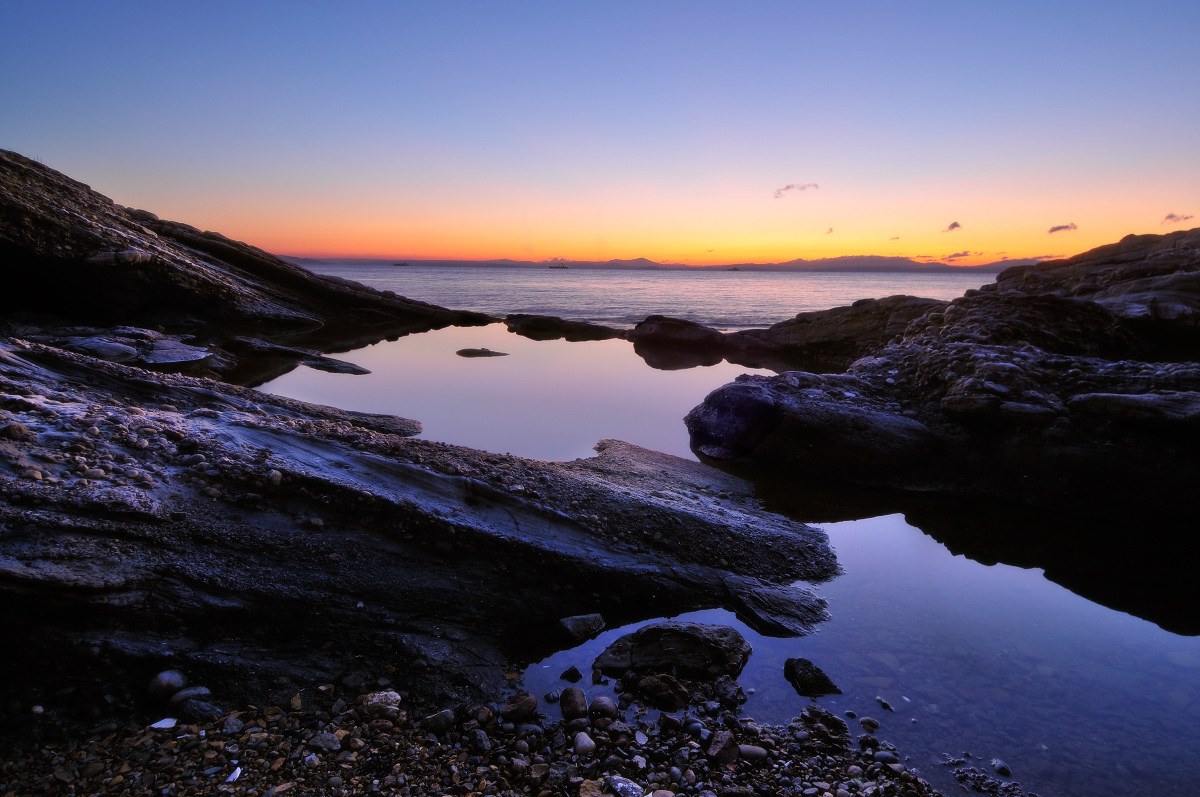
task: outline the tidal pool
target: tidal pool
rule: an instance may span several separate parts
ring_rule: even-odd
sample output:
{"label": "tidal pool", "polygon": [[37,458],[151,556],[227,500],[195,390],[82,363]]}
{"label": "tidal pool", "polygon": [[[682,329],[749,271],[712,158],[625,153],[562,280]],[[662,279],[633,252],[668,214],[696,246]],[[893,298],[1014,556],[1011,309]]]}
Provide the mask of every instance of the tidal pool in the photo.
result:
{"label": "tidal pool", "polygon": [[[873,717],[883,723],[877,735],[895,744],[921,774],[949,795],[962,791],[941,758],[971,753],[968,763],[987,770],[991,758],[1003,759],[1026,791],[1043,795],[1191,795],[1197,792],[1193,761],[1200,717],[1200,638],[1173,634],[1147,621],[1095,604],[1046,579],[1041,570],[980,563],[951,552],[897,515],[816,524],[827,530],[846,574],[816,588],[828,601],[832,618],[810,637],[770,640],[749,630],[727,612],[716,610],[687,614],[685,618],[737,626],[755,648],[740,682],[751,694],[744,713],[762,722],[786,722],[806,705],[782,677],[784,660],[800,655],[819,665],[845,693],[817,701],[831,710]],[[374,371],[368,376],[333,375],[301,368],[261,388],[265,391],[349,409],[396,414],[421,420],[425,438],[535,458],[562,459],[590,456],[598,438],[615,438],[690,458],[682,416],[709,392],[748,370],[727,364],[676,371],[653,371],[622,341],[579,343],[530,341],[495,326],[439,330],[338,355]],[[558,675],[572,665],[589,674],[592,660],[609,642],[637,626],[605,630],[598,638],[528,666],[524,684],[538,695],[568,685]],[[457,349],[481,347],[508,352],[508,357],[466,359],[455,355]],[[592,695],[610,693],[612,686],[593,686],[583,680]],[[881,708],[877,696],[895,708],[894,714]]]}

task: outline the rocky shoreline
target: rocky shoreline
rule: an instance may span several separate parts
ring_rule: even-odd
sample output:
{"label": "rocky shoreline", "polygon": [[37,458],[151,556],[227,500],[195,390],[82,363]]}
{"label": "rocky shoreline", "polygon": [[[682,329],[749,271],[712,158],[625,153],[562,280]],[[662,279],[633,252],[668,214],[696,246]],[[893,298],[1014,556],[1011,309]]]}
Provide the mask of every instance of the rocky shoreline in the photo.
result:
{"label": "rocky shoreline", "polygon": [[[541,702],[524,692],[503,706],[493,702],[447,708],[419,718],[422,709],[381,679],[377,690],[349,699],[347,690],[332,683],[296,693],[285,706],[249,706],[211,718],[178,720],[173,716],[150,723],[109,721],[50,742],[17,747],[0,763],[0,794],[157,794],[334,795],[357,794],[432,795],[453,794],[617,796],[814,795],[821,797],[888,795],[919,797],[938,793],[904,764],[894,747],[876,738],[877,720],[847,718],[865,731],[853,742],[847,721],[812,705],[786,726],[762,726],[710,700],[691,713],[654,715],[627,695],[585,701],[580,690],[569,687]],[[1003,782],[986,776],[982,782],[998,787]],[[1009,782],[1007,794],[1023,794]]]}
{"label": "rocky shoreline", "polygon": [[[587,630],[722,606],[763,634],[805,634],[827,616],[823,602],[796,581],[820,582],[839,572],[825,533],[762,510],[746,482],[698,464],[615,441],[600,441],[595,458],[565,463],[539,462],[413,439],[418,422],[290,401],[243,388],[299,362],[340,371],[348,367],[326,354],[385,336],[484,319],[309,274],[243,244],[116,205],[87,187],[12,153],[0,153],[0,257],[6,282],[0,342],[0,598],[7,607],[0,624],[11,652],[0,660],[0,734],[13,751],[3,771],[1,793],[210,793],[213,760],[233,760],[211,744],[239,722],[286,734],[253,742],[256,750],[297,750],[301,726],[325,740],[382,736],[391,775],[398,743],[455,752],[422,724],[395,722],[349,708],[366,684],[393,683],[414,707],[477,706],[511,692],[519,663],[574,643]],[[302,761],[217,790],[282,793],[318,773],[325,777],[300,791],[330,794],[332,776],[370,791],[342,762],[315,773]],[[149,712],[166,713],[141,686],[164,667],[185,671],[196,682],[171,710],[188,723],[188,743],[150,726]],[[553,732],[527,761],[519,792],[541,793],[545,765],[564,758]],[[130,775],[148,762],[185,762],[194,754],[199,768],[164,780]],[[518,751],[529,734],[480,721],[480,729]],[[584,788],[572,775],[552,792]],[[585,764],[593,782],[605,774],[593,761]],[[364,754],[364,773],[382,765]],[[622,744],[597,732],[596,745]],[[589,627],[564,620],[598,617]]]}
{"label": "rocky shoreline", "polygon": [[[992,286],[949,303],[898,296],[796,317],[768,329],[729,334],[655,315],[628,333],[560,319],[510,315],[509,329],[536,339],[626,337],[650,366],[672,369],[725,360],[777,369],[779,376],[744,378],[711,394],[687,419],[696,452],[720,470],[616,441],[599,441],[596,457],[564,463],[539,462],[414,439],[419,422],[291,401],[247,389],[300,364],[349,373],[354,367],[328,355],[402,333],[492,321],[309,273],[250,246],[122,206],[39,164],[0,150],[0,514],[0,625],[11,652],[0,659],[0,736],[12,751],[0,772],[0,794],[320,794],[359,793],[680,794],[921,795],[934,793],[870,728],[854,742],[844,720],[811,706],[787,727],[763,727],[740,715],[735,671],[690,673],[674,653],[650,672],[596,664],[594,680],[615,679],[614,698],[567,710],[562,693],[512,698],[519,664],[585,639],[598,629],[719,606],[767,636],[805,635],[827,617],[823,601],[797,581],[818,583],[840,572],[825,534],[785,516],[817,484],[855,485],[856,500],[928,515],[931,528],[955,528],[938,499],[1036,507],[1054,504],[1121,523],[1183,518],[1196,475],[1200,231],[1135,238],[1065,261],[1008,270]],[[1190,630],[1192,544],[1142,530],[1167,563],[1152,568],[1138,610]],[[1021,549],[1063,567],[1078,559],[1081,535],[1107,561],[1128,552],[1127,535],[1069,525],[1021,536]],[[978,790],[1018,796],[1020,787],[966,767],[962,779]],[[144,689],[163,670],[181,670],[200,686]]]}

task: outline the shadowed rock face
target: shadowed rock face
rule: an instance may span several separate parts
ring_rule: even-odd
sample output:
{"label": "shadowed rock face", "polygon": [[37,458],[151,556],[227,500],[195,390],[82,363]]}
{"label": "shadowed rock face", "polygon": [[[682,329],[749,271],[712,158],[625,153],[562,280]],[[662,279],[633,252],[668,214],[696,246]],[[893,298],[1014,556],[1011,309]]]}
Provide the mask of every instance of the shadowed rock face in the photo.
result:
{"label": "shadowed rock face", "polygon": [[[270,360],[296,362],[300,357],[281,349],[270,354],[231,342],[239,334],[319,351],[344,350],[401,334],[455,324],[478,324],[491,320],[479,314],[447,310],[332,277],[318,276],[249,245],[179,223],[161,220],[151,213],[122,207],[87,186],[17,154],[0,149],[0,280],[0,313],[22,313],[21,334],[33,327],[80,325],[103,327],[123,325],[197,336],[193,343],[217,355],[206,364],[215,371],[228,372],[240,358],[263,361],[270,370]],[[110,344],[111,360],[133,360]],[[91,337],[104,341],[104,331],[93,330]]]}

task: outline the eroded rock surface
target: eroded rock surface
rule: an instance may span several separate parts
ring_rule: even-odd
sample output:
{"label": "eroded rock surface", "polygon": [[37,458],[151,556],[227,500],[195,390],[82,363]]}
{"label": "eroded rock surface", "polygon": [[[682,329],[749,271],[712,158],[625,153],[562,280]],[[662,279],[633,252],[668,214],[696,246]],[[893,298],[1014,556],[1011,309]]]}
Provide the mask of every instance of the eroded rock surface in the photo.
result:
{"label": "eroded rock surface", "polygon": [[596,458],[560,464],[532,461],[408,438],[420,425],[398,419],[305,404],[202,378],[156,373],[40,344],[0,339],[0,589],[5,637],[23,656],[4,658],[10,685],[84,660],[96,672],[126,666],[149,676],[167,664],[180,667],[230,699],[340,679],[356,672],[403,677],[406,688],[434,699],[502,691],[512,640],[521,640],[521,657],[545,655],[560,645],[562,617],[601,614],[612,625],[722,605],[756,623],[799,633],[824,617],[823,602],[792,581],[827,579],[838,569],[824,533],[760,510],[745,482],[696,463],[605,440]]}

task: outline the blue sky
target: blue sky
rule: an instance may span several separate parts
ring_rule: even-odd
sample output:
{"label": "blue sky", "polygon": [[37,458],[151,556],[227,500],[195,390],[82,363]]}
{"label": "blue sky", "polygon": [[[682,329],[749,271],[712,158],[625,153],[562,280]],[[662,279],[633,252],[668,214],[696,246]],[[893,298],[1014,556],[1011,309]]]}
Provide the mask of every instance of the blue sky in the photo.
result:
{"label": "blue sky", "polygon": [[[8,39],[0,57],[0,146],[37,158],[121,201],[285,253],[487,257],[632,257],[701,262],[859,254],[947,255],[968,250],[975,259],[1072,253],[1136,232],[1162,232],[1196,223],[1162,223],[1167,215],[1200,215],[1200,157],[1197,153],[1200,3],[1127,4],[777,3],[245,3],[77,3],[3,3]],[[816,184],[817,189],[774,195],[787,184]]]}

